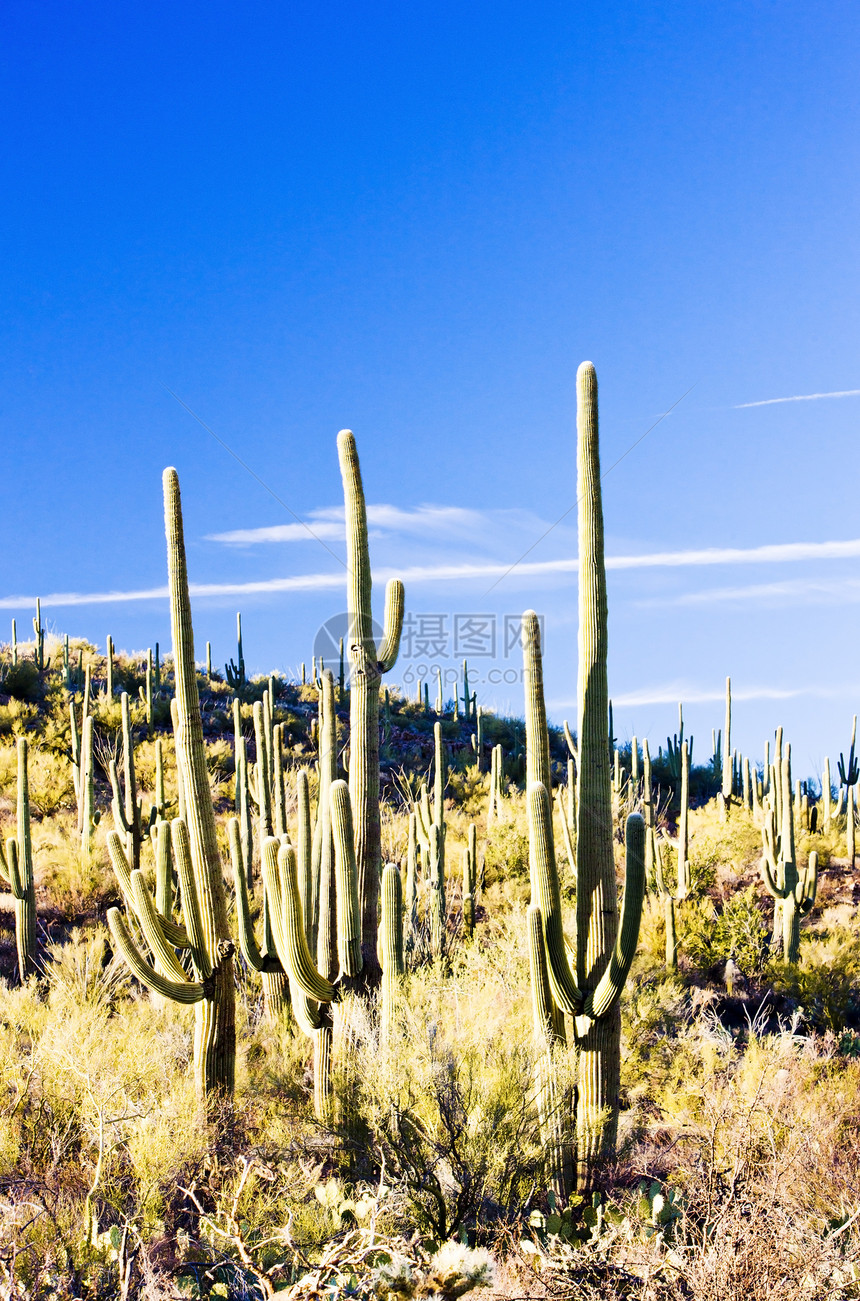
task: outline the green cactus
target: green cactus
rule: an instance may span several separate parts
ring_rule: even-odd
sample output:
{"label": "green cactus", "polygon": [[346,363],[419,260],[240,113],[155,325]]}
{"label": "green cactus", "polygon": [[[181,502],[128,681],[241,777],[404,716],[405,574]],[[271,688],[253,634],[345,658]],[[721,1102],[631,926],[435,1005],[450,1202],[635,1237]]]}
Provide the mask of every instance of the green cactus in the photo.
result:
{"label": "green cactus", "polygon": [[41,673],[45,668],[44,642],[45,636],[45,631],[41,621],[41,617],[40,598],[36,599],[36,614],[33,619],[34,637],[35,641],[34,650],[34,656],[37,668]]}
{"label": "green cactus", "polygon": [[406,890],[405,899],[406,929],[406,948],[411,951],[414,945],[419,920],[418,903],[418,855],[417,830],[417,813],[413,810],[408,813]]}
{"label": "green cactus", "polygon": [[37,944],[35,884],[30,824],[30,810],[28,768],[28,742],[23,736],[17,739],[17,782],[16,837],[7,838],[5,853],[0,842],[0,874],[9,886],[13,901],[19,978],[22,984],[35,969]]}
{"label": "green cactus", "polygon": [[145,687],[139,689],[139,696],[144,705],[148,736],[152,737],[154,729],[153,698],[153,660],[151,647],[147,652],[147,660],[145,672]]}
{"label": "green cactus", "polygon": [[686,741],[682,743],[680,760],[681,774],[680,807],[678,823],[676,884],[674,889],[670,888],[665,878],[660,842],[655,829],[652,834],[652,839],[657,888],[664,898],[666,946],[666,967],[671,970],[677,970],[677,950],[676,903],[685,900],[689,895],[691,887],[690,865],[688,858],[689,774],[689,756]]}
{"label": "green cactus", "polygon": [[239,819],[234,817],[228,820],[228,835],[235,892],[237,927],[240,952],[248,966],[261,975],[264,994],[264,1006],[267,1018],[272,1023],[276,1023],[290,1004],[289,977],[277,954],[272,930],[271,915],[271,902],[264,888],[262,946],[258,945],[255,938],[248,894],[248,871],[244,853]]}
{"label": "green cactus", "polygon": [[113,666],[114,647],[112,638],[109,634],[106,639],[106,681],[105,694],[108,701],[111,701],[114,693]]}
{"label": "green cactus", "polygon": [[503,768],[503,752],[501,744],[496,744],[491,751],[490,787],[487,814],[487,825],[488,829],[497,821],[501,820],[503,813],[504,787]]}
{"label": "green cactus", "polygon": [[779,817],[776,812],[776,800],[768,801],[762,831],[763,852],[761,866],[765,887],[775,900],[775,907],[781,914],[781,925],[775,925],[775,936],[781,931],[783,958],[789,963],[798,962],[800,946],[800,918],[808,914],[814,905],[817,891],[818,871],[817,852],[810,853],[807,868],[801,874],[796,861],[794,812],[791,783],[790,746],[786,746],[781,758],[779,774],[780,792]]}
{"label": "green cactus", "polygon": [[80,764],[75,781],[78,806],[78,832],[81,838],[81,852],[83,861],[88,863],[92,850],[93,833],[100,819],[100,814],[95,805],[93,736],[93,717],[88,715],[84,717],[80,746]]}
{"label": "green cactus", "polygon": [[[683,710],[681,702],[678,706],[679,718],[679,732],[672,738],[667,738],[666,762],[672,776],[676,781],[680,780],[681,756],[681,750],[684,740]],[[692,765],[693,741],[692,735],[688,741],[688,755]],[[715,768],[715,777],[717,776]]]}
{"label": "green cactus", "polygon": [[311,1036],[314,1044],[315,1112],[322,1122],[331,1118],[332,1003],[351,987],[361,972],[360,919],[356,865],[349,791],[345,781],[334,781],[330,793],[331,822],[334,844],[337,915],[337,949],[339,968],[335,985],[314,964],[309,951],[294,850],[271,837],[263,848],[263,878],[276,953],[289,978],[293,1008],[300,1027]]}
{"label": "green cactus", "polygon": [[115,944],[134,974],[150,989],[164,997],[195,1005],[194,1077],[201,1099],[232,1094],[235,1074],[235,999],[233,977],[234,945],[228,930],[226,903],[207,768],[198,693],[178,476],[173,468],[164,472],[165,522],[175,685],[175,730],[177,765],[183,783],[187,825],[179,819],[172,822],[171,841],[179,875],[187,941],[193,962],[195,979],[190,979],[173,952],[176,934],[183,931],[157,913],[142,874],[129,872],[119,835],[109,835],[109,852],[128,906],[134,911],[153,956],[155,966],[138,949],[118,908],[109,909],[108,920]]}
{"label": "green cactus", "polygon": [[232,690],[238,694],[243,692],[247,684],[243,647],[241,613],[237,613],[237,641],[238,645],[237,656],[237,661],[230,660],[225,666],[225,679]]}
{"label": "green cactus", "polygon": [[567,1201],[574,1183],[573,1150],[564,1133],[570,1099],[561,1096],[553,1052],[566,1045],[563,1016],[559,1015],[553,996],[548,970],[541,909],[532,904],[528,910],[530,971],[536,1060],[535,1068],[538,1111],[544,1155],[544,1170],[548,1188],[561,1203]]}
{"label": "green cactus", "polygon": [[441,724],[437,721],[434,725],[434,793],[432,811],[426,784],[422,787],[421,796],[414,806],[417,817],[417,832],[427,866],[429,890],[429,904],[431,931],[431,945],[433,956],[439,958],[444,954],[446,926],[445,848],[446,834],[444,810],[444,793],[446,782],[446,763]]}
{"label": "green cactus", "polygon": [[477,886],[477,829],[475,823],[470,823],[468,831],[467,845],[464,849],[463,860],[463,876],[462,901],[464,934],[469,938],[473,936],[475,921],[475,897]]}
{"label": "green cactus", "polygon": [[17,625],[14,617],[11,622],[11,643],[10,650],[12,667],[17,666],[18,660]]}
{"label": "green cactus", "polygon": [[392,669],[397,659],[403,620],[404,590],[400,580],[389,581],[386,592],[383,642],[377,647],[373,636],[372,587],[365,499],[355,438],[349,429],[338,433],[338,452],[344,492],[347,540],[350,684],[350,745],[349,784],[356,835],[355,847],[362,915],[362,948],[366,972],[375,979],[378,972],[376,945],[381,867],[381,842],[379,802],[379,677]]}
{"label": "green cactus", "polygon": [[126,856],[133,870],[138,870],[141,860],[141,843],[148,833],[148,826],[144,826],[142,811],[142,800],[138,800],[137,794],[133,740],[128,692],[122,692],[121,697],[121,708],[123,755],[123,788],[121,792],[116,760],[110,760],[109,774],[112,791],[112,812],[115,829],[125,836]]}
{"label": "green cactus", "polygon": [[[550,792],[546,783],[533,779],[528,786],[532,903],[540,909],[550,983],[556,1007],[572,1016],[579,1061],[576,1122],[578,1179],[583,1186],[590,1183],[598,1156],[613,1148],[617,1131],[620,1079],[620,1015],[618,1000],[635,953],[645,887],[643,818],[631,813],[626,826],[627,857],[623,909],[619,926],[616,891],[610,780],[607,671],[607,607],[598,444],[597,383],[593,365],[584,362],[577,374],[578,535],[579,539],[578,770],[576,860],[576,971],[571,970],[565,941],[552,832]],[[539,666],[526,661],[527,732],[537,753],[527,759],[530,776],[545,765],[545,743],[534,713],[544,704],[528,686],[538,680]],[[538,620],[529,613],[523,635],[524,653],[540,659]]]}
{"label": "green cactus", "polygon": [[483,772],[484,737],[483,734],[483,707],[477,704],[475,712],[476,731],[471,738],[471,743],[475,756],[475,767],[478,773]]}
{"label": "green cactus", "polygon": [[382,871],[380,939],[382,976],[381,1021],[380,1026],[383,1043],[389,1039],[394,1022],[400,983],[405,973],[403,946],[403,902],[401,876],[396,865],[388,863]]}
{"label": "green cactus", "polygon": [[645,860],[646,882],[650,883],[653,877],[654,867],[655,810],[650,751],[648,742],[645,738],[642,743],[643,761],[642,810],[645,823]]}
{"label": "green cactus", "polygon": [[730,807],[734,789],[735,765],[734,758],[731,747],[731,679],[727,676],[726,686],[725,723],[723,733],[723,760],[721,768],[720,810],[723,817]]}
{"label": "green cactus", "polygon": [[318,754],[319,788],[312,865],[313,897],[317,904],[311,929],[316,938],[316,962],[320,971],[330,979],[334,979],[338,969],[337,938],[338,917],[335,878],[335,848],[333,839],[331,793],[337,778],[337,719],[334,698],[334,687],[332,673],[326,670],[321,677],[319,702],[320,716]]}

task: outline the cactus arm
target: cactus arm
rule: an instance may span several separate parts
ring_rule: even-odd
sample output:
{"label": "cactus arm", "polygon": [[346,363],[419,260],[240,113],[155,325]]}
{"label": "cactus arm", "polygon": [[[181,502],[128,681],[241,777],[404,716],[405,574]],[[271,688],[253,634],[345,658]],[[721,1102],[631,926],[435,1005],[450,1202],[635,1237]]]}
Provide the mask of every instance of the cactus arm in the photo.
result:
{"label": "cactus arm", "polygon": [[132,831],[126,817],[120,792],[116,760],[112,759],[109,765],[109,775],[112,792],[111,810],[115,826],[118,830],[120,829],[127,835]]}
{"label": "cactus arm", "polygon": [[808,914],[814,906],[817,894],[818,878],[818,855],[816,851],[812,851],[809,856],[808,864],[795,890],[795,895],[799,913],[804,916]]}
{"label": "cactus arm", "polygon": [[381,886],[381,910],[380,933],[381,963],[383,975],[382,986],[381,1030],[383,1040],[387,1039],[391,1031],[400,980],[405,973],[403,950],[403,902],[401,877],[397,867],[389,862],[383,870]]}
{"label": "cactus arm", "polygon": [[145,938],[154,956],[156,967],[160,974],[169,979],[184,981],[187,977],[172,948],[167,941],[151,896],[141,871],[135,869],[131,876],[136,916],[139,922]]}
{"label": "cactus arm", "polygon": [[338,958],[342,976],[356,977],[362,969],[360,921],[360,909],[354,843],[352,811],[347,783],[339,780],[332,783],[330,794],[332,828],[334,843],[335,871],[337,896],[337,936]]}
{"label": "cactus arm", "polygon": [[268,838],[263,847],[263,879],[270,901],[273,936],[279,957],[293,984],[307,997],[318,1002],[330,1002],[335,996],[335,988],[316,968],[311,958],[306,940],[296,877],[294,852],[287,846],[280,847],[276,839]]}
{"label": "cactus arm", "polygon": [[212,965],[207,953],[196,878],[192,864],[189,832],[184,821],[178,817],[171,822],[171,841],[180,884],[181,900],[193,959],[202,979],[207,980],[212,973]]}
{"label": "cactus arm", "polygon": [[8,884],[11,884],[7,855],[3,846],[2,840],[0,840],[0,878]]}
{"label": "cactus arm", "polygon": [[528,809],[530,842],[534,847],[534,899],[543,919],[549,976],[555,1001],[559,1007],[573,1016],[580,1015],[582,1008],[582,998],[569,963],[562,923],[560,893],[556,868],[549,831],[550,819],[549,798],[545,787],[539,783],[533,783],[528,790]]}
{"label": "cactus arm", "polygon": [[594,1021],[607,1013],[618,1000],[630,970],[637,946],[646,884],[644,862],[645,824],[640,814],[630,814],[626,824],[626,851],[625,884],[619,931],[611,960],[596,989],[585,1003],[584,1016]]}
{"label": "cactus arm", "polygon": [[323,1025],[323,1017],[320,1010],[320,1004],[306,995],[291,978],[289,983],[291,1003],[297,1023],[304,1033],[310,1037]]}
{"label": "cactus arm", "polygon": [[116,948],[129,968],[141,983],[159,996],[184,1004],[192,1004],[203,1000],[206,990],[203,982],[188,981],[182,982],[169,980],[156,971],[143,956],[132,939],[120,910],[114,906],[107,911],[107,921]]}
{"label": "cactus arm", "polygon": [[23,900],[25,896],[24,887],[20,871],[17,841],[11,837],[6,840],[6,860],[8,864],[8,881],[13,899],[17,901]]}
{"label": "cactus arm", "polygon": [[565,738],[568,748],[571,757],[578,766],[579,758],[579,753],[578,748],[574,740],[567,720],[563,720],[563,727]]}
{"label": "cactus arm", "polygon": [[776,858],[776,841],[774,817],[773,810],[768,809],[761,828],[763,852],[761,862],[761,869],[764,885],[774,899],[780,900],[784,898],[785,893],[779,884],[779,873]]}
{"label": "cactus arm", "polygon": [[405,597],[404,585],[400,579],[390,579],[386,587],[384,614],[384,627],[383,638],[378,648],[377,657],[380,673],[388,673],[394,666],[398,656],[404,615]]}
{"label": "cactus arm", "polygon": [[171,917],[173,906],[173,887],[171,869],[170,840],[170,825],[162,819],[155,824],[155,835],[151,836],[156,850],[156,906],[160,914],[167,919]]}
{"label": "cactus arm", "polygon": [[308,773],[303,769],[297,774],[297,844],[296,848],[298,880],[306,935],[309,947],[313,944],[315,909],[313,885],[314,881],[312,869],[312,842],[310,799]]}
{"label": "cactus arm", "polygon": [[537,614],[531,609],[522,615],[522,638],[525,685],[526,750],[527,756],[527,788],[537,781],[550,793],[552,788],[549,744],[543,684],[540,626]]}
{"label": "cactus arm", "polygon": [[131,879],[131,871],[122,842],[120,835],[115,831],[110,831],[107,837],[107,846],[110,860],[126,906],[130,911],[134,912],[134,894]]}
{"label": "cactus arm", "polygon": [[238,939],[240,950],[248,966],[259,973],[264,970],[264,961],[254,935],[248,899],[246,876],[242,852],[239,822],[234,816],[228,823],[228,832],[231,862],[234,877]]}

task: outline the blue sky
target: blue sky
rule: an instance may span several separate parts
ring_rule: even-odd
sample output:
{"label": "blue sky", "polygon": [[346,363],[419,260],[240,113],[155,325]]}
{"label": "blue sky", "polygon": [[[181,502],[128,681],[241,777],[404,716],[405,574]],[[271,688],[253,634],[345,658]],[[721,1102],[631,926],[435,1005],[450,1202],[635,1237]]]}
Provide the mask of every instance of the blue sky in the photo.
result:
{"label": "blue sky", "polygon": [[[546,616],[548,697],[555,718],[575,715],[576,645],[574,421],[575,366],[587,356],[598,366],[611,612],[610,682],[619,735],[666,736],[682,697],[703,759],[732,674],[737,742],[757,756],[774,725],[784,722],[802,772],[844,747],[860,697],[860,597],[858,281],[857,9],[847,4],[434,4],[151,4],[135,8],[10,1],[0,17],[0,277],[0,408],[4,453],[0,508],[5,564],[0,610],[29,625],[29,599],[40,593],[49,626],[133,649],[169,639],[163,598],[92,601],[111,593],[157,592],[165,581],[160,472],[169,463],[181,472],[192,578],[215,591],[194,601],[199,653],[208,637],[218,663],[232,653],[235,609],[242,608],[249,665],[263,671],[309,659],[317,626],[343,607],[336,430],[355,429],[374,523],[373,559],[380,575],[403,571],[412,616],[444,615],[442,667],[453,667],[456,616],[514,617],[531,604]],[[520,712],[522,694],[499,657],[480,659],[481,699]],[[170,393],[176,393],[260,478],[254,479]],[[566,516],[504,580],[496,581],[559,517]],[[304,519],[326,544],[289,527]]]}

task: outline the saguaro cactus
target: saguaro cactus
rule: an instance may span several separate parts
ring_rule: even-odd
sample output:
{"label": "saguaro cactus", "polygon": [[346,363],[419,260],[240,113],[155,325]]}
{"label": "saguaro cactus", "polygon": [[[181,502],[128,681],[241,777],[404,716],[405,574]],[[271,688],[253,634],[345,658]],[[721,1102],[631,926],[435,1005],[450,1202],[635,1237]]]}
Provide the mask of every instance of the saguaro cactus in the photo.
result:
{"label": "saguaro cactus", "polygon": [[381,907],[380,946],[382,957],[381,1035],[384,1042],[389,1039],[392,1030],[400,982],[405,973],[403,946],[403,908],[402,885],[400,873],[396,865],[388,863],[383,870]]}
{"label": "saguaro cactus", "polygon": [[138,801],[134,760],[134,751],[128,692],[123,692],[121,696],[121,709],[123,752],[123,791],[121,792],[116,760],[110,760],[109,773],[112,790],[112,813],[116,830],[124,834],[126,841],[126,856],[134,871],[140,867],[141,843],[149,828],[143,829],[142,800]]}
{"label": "saguaro cactus", "polygon": [[[175,684],[175,732],[177,764],[185,794],[187,826],[178,818],[172,825],[174,855],[179,872],[188,946],[194,963],[196,979],[191,981],[176,959],[171,945],[180,942],[182,930],[157,914],[141,874],[129,874],[136,914],[155,958],[155,967],[139,952],[118,909],[109,910],[108,921],[117,947],[138,979],[160,995],[195,1005],[194,1075],[201,1096],[233,1093],[235,1067],[235,1003],[232,956],[235,948],[228,929],[225,893],[207,770],[198,692],[178,475],[172,467],[164,471],[164,499]],[[108,839],[112,861],[121,876],[123,855],[119,838],[114,832]]]}
{"label": "saguaro cactus", "polygon": [[232,817],[227,824],[235,891],[237,924],[240,951],[247,964],[261,975],[266,1015],[274,1023],[289,1005],[289,977],[277,954],[271,922],[271,902],[264,890],[262,945],[258,945],[254,933],[247,887],[247,867],[244,856],[239,818]]}
{"label": "saguaro cactus", "polygon": [[434,793],[432,811],[426,785],[422,786],[421,796],[415,807],[417,818],[417,831],[428,870],[432,952],[436,958],[444,952],[446,927],[445,854],[446,830],[444,812],[444,793],[446,781],[446,763],[441,724],[437,722],[434,726],[435,756],[434,767]]}
{"label": "saguaro cactus", "polygon": [[30,812],[28,770],[28,741],[20,736],[17,742],[18,775],[17,782],[16,837],[7,839],[5,853],[0,843],[0,874],[9,885],[14,905],[17,955],[19,975],[22,984],[34,969],[36,950],[36,910],[34,873],[30,825]]}
{"label": "saguaro cactus", "polygon": [[800,918],[808,913],[814,905],[817,891],[817,853],[810,853],[807,867],[802,874],[798,870],[795,847],[794,811],[791,787],[790,746],[786,745],[782,754],[778,776],[781,794],[778,823],[775,811],[775,802],[768,805],[762,829],[763,854],[761,867],[765,886],[776,902],[775,907],[781,910],[781,928],[783,953],[786,962],[792,963],[798,961],[800,942]]}
{"label": "saguaro cactus", "polygon": [[[620,1016],[618,1001],[636,949],[645,885],[644,858],[644,821],[638,813],[628,816],[626,828],[627,855],[623,913],[619,928],[612,835],[607,682],[607,607],[598,444],[597,381],[592,363],[583,363],[577,375],[579,589],[578,762],[577,816],[576,971],[570,969],[563,932],[559,887],[552,836],[550,794],[544,782],[532,779],[528,791],[532,901],[541,914],[550,983],[556,1007],[572,1016],[579,1061],[576,1124],[579,1183],[589,1184],[596,1159],[614,1145],[618,1121],[620,1074]],[[530,775],[541,770],[545,744],[533,717],[526,727],[537,753],[529,759]],[[524,653],[540,657],[539,629],[535,618],[532,632],[524,628]],[[542,705],[531,688],[527,688],[527,713]],[[527,684],[537,680],[537,666],[526,663]]]}
{"label": "saguaro cactus", "polygon": [[355,438],[349,429],[338,433],[338,451],[345,501],[348,573],[349,655],[351,669],[350,686],[350,744],[349,785],[355,828],[355,847],[362,918],[362,949],[365,968],[374,976],[378,971],[376,949],[381,861],[379,798],[379,677],[393,668],[398,655],[404,608],[404,588],[400,580],[391,580],[386,588],[384,636],[378,648],[373,635],[372,587],[365,499]]}
{"label": "saguaro cactus", "polygon": [[680,807],[676,845],[677,865],[675,888],[671,888],[665,878],[662,855],[656,831],[652,831],[657,887],[665,900],[666,966],[671,970],[677,970],[677,954],[676,903],[681,902],[689,896],[691,884],[690,864],[688,858],[689,769],[689,756],[686,741],[681,745],[681,778]]}

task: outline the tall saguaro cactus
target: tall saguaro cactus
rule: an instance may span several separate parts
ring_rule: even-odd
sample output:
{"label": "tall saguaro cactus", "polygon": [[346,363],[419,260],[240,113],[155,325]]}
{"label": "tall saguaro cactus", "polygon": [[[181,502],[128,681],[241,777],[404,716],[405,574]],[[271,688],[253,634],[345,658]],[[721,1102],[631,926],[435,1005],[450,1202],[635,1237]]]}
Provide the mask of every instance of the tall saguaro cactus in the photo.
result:
{"label": "tall saguaro cactus", "polygon": [[[116,946],[139,979],[157,994],[195,1005],[194,1064],[198,1092],[204,1097],[232,1094],[235,1070],[235,1002],[232,959],[234,947],[228,928],[225,893],[207,770],[194,655],[193,637],[178,474],[170,467],[164,473],[164,500],[175,685],[175,734],[177,765],[185,795],[187,826],[180,820],[174,821],[172,831],[186,921],[186,942],[193,956],[196,980],[189,980],[170,947],[182,940],[182,929],[156,912],[141,873],[129,874],[135,910],[157,963],[154,968],[138,950],[118,909],[109,909],[108,920]],[[109,839],[112,860],[129,904],[128,884],[122,880],[123,853],[119,837],[113,833]]]}
{"label": "tall saguaro cactus", "polygon": [[379,805],[379,688],[381,675],[393,668],[398,655],[404,608],[404,588],[400,580],[390,580],[386,592],[383,639],[378,648],[373,634],[372,605],[372,579],[369,553],[366,505],[355,438],[351,430],[341,430],[337,440],[345,503],[348,571],[349,658],[351,667],[350,690],[350,745],[349,784],[355,831],[355,846],[362,920],[362,950],[365,969],[375,977],[379,971],[376,947],[381,869],[381,839]]}
{"label": "tall saguaro cactus", "polygon": [[576,971],[569,964],[562,922],[560,894],[552,835],[550,790],[538,774],[547,767],[542,723],[543,695],[540,686],[540,642],[537,618],[530,612],[525,616],[523,641],[526,666],[527,735],[530,743],[528,799],[532,904],[541,914],[549,980],[556,1011],[572,1016],[578,1059],[576,1123],[578,1182],[587,1187],[599,1156],[613,1147],[617,1131],[620,1076],[620,995],[635,953],[645,888],[643,818],[631,813],[626,824],[627,855],[623,909],[620,928],[616,893],[609,755],[609,706],[607,676],[607,606],[598,443],[597,380],[592,363],[583,363],[577,373],[577,428],[579,576],[578,768],[576,858]]}

